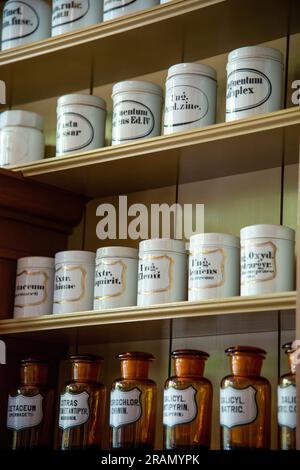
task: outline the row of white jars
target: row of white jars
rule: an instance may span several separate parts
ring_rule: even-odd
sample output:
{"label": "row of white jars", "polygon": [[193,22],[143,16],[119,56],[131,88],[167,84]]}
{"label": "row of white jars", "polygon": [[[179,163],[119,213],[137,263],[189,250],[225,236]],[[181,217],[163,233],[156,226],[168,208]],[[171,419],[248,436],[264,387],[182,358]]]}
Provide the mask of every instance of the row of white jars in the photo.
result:
{"label": "row of white jars", "polygon": [[108,247],[98,249],[95,268],[95,254],[90,252],[63,252],[56,255],[55,261],[50,258],[27,258],[19,260],[17,276],[14,317],[49,314],[52,310],[53,299],[53,313],[68,313],[76,311],[98,310],[138,305],[142,306],[182,301],[186,300],[188,283],[188,299],[192,301],[235,296],[239,295],[241,282],[241,295],[256,295],[294,290],[294,255],[295,233],[288,227],[272,225],[260,225],[243,228],[241,232],[242,247],[240,252],[240,241],[238,237],[226,234],[199,234],[191,237],[189,251],[189,276],[185,243],[179,240],[161,239],[147,240],[140,243],[140,250],[126,247]]}

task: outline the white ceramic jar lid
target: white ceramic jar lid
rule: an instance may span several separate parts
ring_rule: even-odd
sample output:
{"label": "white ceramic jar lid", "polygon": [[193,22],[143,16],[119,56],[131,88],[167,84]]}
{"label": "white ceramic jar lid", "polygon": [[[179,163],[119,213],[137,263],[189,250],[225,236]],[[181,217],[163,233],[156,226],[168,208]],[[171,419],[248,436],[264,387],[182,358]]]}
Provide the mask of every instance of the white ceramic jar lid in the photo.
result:
{"label": "white ceramic jar lid", "polygon": [[134,248],[126,247],[117,246],[113,247],[103,247],[98,249],[96,255],[97,259],[108,258],[128,258],[137,259],[138,257],[138,250]]}
{"label": "white ceramic jar lid", "polygon": [[8,110],[1,113],[0,118],[0,128],[8,126],[18,126],[34,128],[43,131],[44,126],[44,122],[42,117],[38,114],[33,112],[21,110]]}
{"label": "white ceramic jar lid", "polygon": [[289,227],[281,225],[264,224],[255,225],[249,226],[243,228],[240,233],[241,237],[241,240],[253,239],[258,238],[268,238],[283,239],[293,241],[295,241],[295,231]]}
{"label": "white ceramic jar lid", "polygon": [[247,59],[251,58],[256,59],[269,59],[278,61],[283,64],[283,56],[281,52],[277,49],[268,47],[258,46],[251,46],[249,47],[244,47],[237,49],[233,50],[228,56],[228,61],[230,62],[241,59]]}
{"label": "white ceramic jar lid", "polygon": [[44,257],[23,257],[25,258],[20,258],[17,263],[17,266],[18,270],[29,268],[47,268],[54,269],[54,258]]}
{"label": "white ceramic jar lid", "polygon": [[211,67],[207,65],[198,63],[180,63],[170,67],[168,70],[168,75],[167,79],[169,79],[175,75],[182,74],[193,74],[205,76],[215,80],[217,79],[217,74],[215,70]]}
{"label": "white ceramic jar lid", "polygon": [[58,99],[57,106],[59,107],[67,105],[86,105],[91,106],[98,107],[104,110],[106,110],[106,102],[100,97],[92,95],[82,94],[70,94],[62,96]]}
{"label": "white ceramic jar lid", "polygon": [[131,81],[124,81],[116,83],[113,87],[112,98],[117,94],[121,92],[143,92],[152,93],[158,95],[162,97],[163,92],[161,87],[157,84],[151,82],[145,81],[133,80],[129,80]]}
{"label": "white ceramic jar lid", "polygon": [[84,251],[66,251],[64,252],[60,252],[55,255],[55,264],[72,263],[84,263],[91,264],[95,263],[95,256],[96,256],[94,252]]}
{"label": "white ceramic jar lid", "polygon": [[222,233],[203,233],[199,234],[196,234],[190,237],[190,252],[193,252],[197,248],[204,245],[209,246],[226,246],[231,247],[240,248],[240,239],[234,235]]}
{"label": "white ceramic jar lid", "polygon": [[147,252],[153,251],[164,252],[175,252],[179,253],[186,254],[186,247],[184,241],[164,238],[162,239],[151,239],[140,242],[139,246],[140,254]]}

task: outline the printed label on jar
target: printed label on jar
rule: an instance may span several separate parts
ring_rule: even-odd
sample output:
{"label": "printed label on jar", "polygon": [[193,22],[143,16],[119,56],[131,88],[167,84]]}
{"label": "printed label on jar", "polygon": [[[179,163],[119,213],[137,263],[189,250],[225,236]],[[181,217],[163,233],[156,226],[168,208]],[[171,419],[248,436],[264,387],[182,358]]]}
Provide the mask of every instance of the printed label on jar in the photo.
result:
{"label": "printed label on jar", "polygon": [[123,100],[114,105],[113,111],[112,130],[113,142],[118,141],[134,140],[147,137],[152,134],[155,124],[155,119],[153,113],[149,107],[139,102],[131,100]]}
{"label": "printed label on jar", "polygon": [[176,85],[169,90],[166,96],[164,128],[181,126],[193,124],[202,120],[207,115],[209,108],[208,98],[202,90],[194,86],[182,85]]}
{"label": "printed label on jar", "polygon": [[279,426],[283,426],[287,427],[291,429],[296,429],[297,422],[296,401],[296,386],[292,384],[285,387],[278,386],[278,422]]}
{"label": "printed label on jar", "polygon": [[59,304],[79,301],[83,299],[85,295],[86,287],[86,281],[87,273],[85,269],[81,266],[60,266],[55,272],[54,295],[54,303]]}
{"label": "printed label on jar", "polygon": [[15,303],[14,307],[17,308],[32,307],[39,306],[45,303],[48,299],[48,284],[49,278],[46,272],[40,271],[33,272],[25,270],[17,274],[16,278],[15,299]]}
{"label": "printed label on jar", "polygon": [[272,85],[268,77],[263,73],[257,70],[249,68],[242,68],[233,71],[228,75],[227,82],[227,94],[226,113],[233,113],[247,110],[259,107],[268,101],[272,93]]}
{"label": "printed label on jar", "polygon": [[57,153],[62,154],[68,152],[74,152],[88,147],[94,141],[94,129],[91,123],[87,118],[80,114],[68,112],[58,116],[57,129]]}
{"label": "printed label on jar", "polygon": [[262,243],[248,243],[244,246],[241,247],[241,285],[247,284],[270,281],[276,278],[277,271],[276,266],[276,257],[277,247],[272,241]]}
{"label": "printed label on jar", "polygon": [[67,2],[64,0],[54,0],[52,15],[52,28],[76,22],[80,20],[86,16],[90,9],[90,0],[86,0],[74,1]]}
{"label": "printed label on jar", "polygon": [[110,12],[118,9],[123,8],[132,4],[136,3],[137,0],[104,0],[104,14],[106,14]]}
{"label": "printed label on jar", "polygon": [[257,390],[252,386],[242,389],[238,389],[230,386],[220,390],[220,425],[229,428],[237,426],[245,425],[253,423],[257,419],[258,411],[256,400],[256,396]]}
{"label": "printed label on jar", "polygon": [[40,22],[39,17],[35,9],[24,1],[11,1],[6,4],[3,10],[2,31],[2,43],[8,41],[27,37],[35,33],[39,27]]}
{"label": "printed label on jar", "polygon": [[32,397],[28,397],[23,395],[13,396],[9,395],[8,403],[7,420],[7,428],[14,430],[19,431],[23,429],[29,429],[40,425],[43,419],[43,406],[42,408],[43,396],[39,394]]}
{"label": "printed label on jar", "polygon": [[62,394],[60,398],[59,423],[59,427],[64,430],[76,427],[83,425],[88,422],[90,416],[89,401],[90,396],[87,392],[77,393],[73,393],[67,392]]}
{"label": "printed label on jar", "polygon": [[116,428],[137,422],[141,418],[142,414],[141,397],[142,392],[137,387],[129,391],[114,390],[111,392],[110,411],[110,426]]}
{"label": "printed label on jar", "polygon": [[96,265],[95,278],[95,293],[94,300],[104,300],[110,298],[121,296],[125,292],[126,288],[126,272],[127,268],[126,264],[122,261],[103,261],[98,262],[100,263]]}
{"label": "printed label on jar", "polygon": [[169,291],[171,288],[174,260],[170,257],[166,255],[158,256],[150,256],[143,256],[139,261],[139,270],[138,279],[139,283],[138,290],[138,294],[144,294],[149,295],[154,293],[165,292]]}
{"label": "printed label on jar", "polygon": [[196,399],[197,390],[191,386],[187,388],[182,390],[176,389],[172,387],[164,391],[164,401],[163,424],[170,427],[182,424],[190,423],[196,418],[198,413],[198,409]]}
{"label": "printed label on jar", "polygon": [[224,251],[221,249],[207,250],[200,250],[192,253],[190,257],[189,268],[189,291],[195,291],[203,289],[214,288],[222,286],[225,281],[225,259],[226,259]]}

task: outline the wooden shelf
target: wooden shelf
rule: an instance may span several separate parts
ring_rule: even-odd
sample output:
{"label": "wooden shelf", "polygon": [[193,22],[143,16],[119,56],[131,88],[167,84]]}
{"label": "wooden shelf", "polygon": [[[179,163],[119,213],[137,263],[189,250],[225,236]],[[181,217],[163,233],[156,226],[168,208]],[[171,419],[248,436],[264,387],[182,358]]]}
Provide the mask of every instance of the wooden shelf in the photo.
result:
{"label": "wooden shelf", "polygon": [[49,158],[29,164],[11,168],[17,172],[21,172],[26,177],[92,197],[115,194],[117,187],[119,194],[158,187],[224,176],[280,166],[285,154],[285,164],[298,163],[298,149],[300,114],[299,106],[275,112],[229,123],[218,124],[200,129],[163,136],[128,144],[103,148],[93,151],[56,158]]}

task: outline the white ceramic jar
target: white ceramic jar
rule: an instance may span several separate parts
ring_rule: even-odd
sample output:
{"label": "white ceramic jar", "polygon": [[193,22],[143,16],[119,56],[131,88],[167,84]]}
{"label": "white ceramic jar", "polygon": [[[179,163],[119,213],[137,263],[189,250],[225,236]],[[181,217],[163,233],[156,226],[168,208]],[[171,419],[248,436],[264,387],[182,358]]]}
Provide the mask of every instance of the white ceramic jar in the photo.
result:
{"label": "white ceramic jar", "polygon": [[60,314],[76,312],[93,310],[94,279],[95,265],[95,253],[84,251],[68,251],[58,253],[55,257],[55,272],[54,291],[53,314]]}
{"label": "white ceramic jar", "polygon": [[138,295],[138,305],[142,306],[183,301],[187,299],[187,260],[185,243],[179,240],[165,239],[153,239],[140,242],[139,249]]}
{"label": "white ceramic jar", "polygon": [[19,165],[28,163],[39,160],[44,158],[45,144],[43,129],[43,118],[39,115],[33,112],[18,110],[10,110],[1,113],[0,118],[0,166],[4,167],[12,165]]}
{"label": "white ceramic jar", "polygon": [[104,7],[104,21],[110,20],[138,11],[152,7],[159,4],[159,0],[103,0]]}
{"label": "white ceramic jar", "polygon": [[17,267],[14,306],[14,318],[21,318],[26,317],[48,315],[52,313],[53,295],[54,271],[54,259],[45,257],[26,257],[18,260]]}
{"label": "white ceramic jar", "polygon": [[189,274],[189,293],[188,297],[189,301],[193,301],[216,298],[223,298],[239,295],[239,277],[240,242],[238,237],[229,234],[215,233],[194,234],[190,239]]}
{"label": "white ceramic jar", "polygon": [[241,230],[241,296],[256,295],[286,291],[290,291],[294,289],[295,266],[295,234],[294,230],[288,227],[279,225],[269,225],[257,225],[246,227]]}
{"label": "white ceramic jar", "polygon": [[106,102],[101,98],[93,95],[77,94],[71,94],[60,97],[57,104],[57,124],[56,155],[64,155],[72,153],[83,152],[100,148],[105,145]]}
{"label": "white ceramic jar", "polygon": [[51,33],[51,9],[45,0],[26,0],[18,1],[8,0],[4,6],[2,16],[2,50],[8,49],[23,45],[50,37]]}
{"label": "white ceramic jar", "polygon": [[113,102],[112,137],[112,145],[121,144],[127,142],[131,142],[142,139],[154,137],[160,135],[161,126],[162,90],[159,85],[144,81],[123,81],[114,85],[112,94]]}
{"label": "white ceramic jar", "polygon": [[280,51],[272,48],[257,46],[245,47],[233,51],[229,54],[227,68],[226,117],[226,121],[233,121],[238,119],[250,117],[257,114],[267,113],[280,110],[282,101],[283,65],[283,57]]}
{"label": "white ceramic jar", "polygon": [[138,250],[133,248],[125,247],[105,247],[97,250],[95,275],[94,298],[94,310],[114,308],[118,308],[137,305],[137,283],[138,261]]}
{"label": "white ceramic jar", "polygon": [[182,63],[173,66],[169,69],[166,84],[165,111],[164,116],[164,134],[170,134],[174,132],[188,130],[216,123],[217,78],[215,70],[209,66],[203,64],[189,63]]}
{"label": "white ceramic jar", "polygon": [[101,22],[103,15],[102,0],[85,0],[75,1],[53,0],[52,5],[52,36],[63,34],[78,29],[87,27]]}

